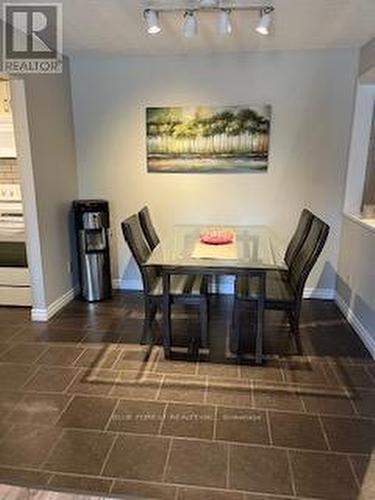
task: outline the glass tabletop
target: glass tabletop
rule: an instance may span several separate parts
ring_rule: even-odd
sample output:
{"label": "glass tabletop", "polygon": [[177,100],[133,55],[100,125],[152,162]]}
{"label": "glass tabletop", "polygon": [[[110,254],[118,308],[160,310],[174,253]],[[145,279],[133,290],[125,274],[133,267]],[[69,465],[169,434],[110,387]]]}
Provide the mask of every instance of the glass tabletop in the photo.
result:
{"label": "glass tabletop", "polygon": [[[207,270],[227,272],[233,271],[248,270],[287,269],[279,240],[270,228],[266,226],[218,226],[176,225],[169,238],[164,239],[155,249],[145,264],[147,266],[159,266],[169,270],[181,269]],[[233,243],[226,245],[208,245],[200,242],[201,235],[212,230],[230,232],[233,236]]]}

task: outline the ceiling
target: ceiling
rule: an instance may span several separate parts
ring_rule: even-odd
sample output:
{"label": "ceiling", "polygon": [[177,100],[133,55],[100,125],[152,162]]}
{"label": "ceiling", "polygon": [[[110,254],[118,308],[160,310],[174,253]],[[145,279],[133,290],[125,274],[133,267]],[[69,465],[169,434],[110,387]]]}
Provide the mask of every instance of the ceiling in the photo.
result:
{"label": "ceiling", "polygon": [[[142,14],[144,7],[151,3],[155,5],[188,5],[196,0],[151,0],[151,2],[138,0],[62,0],[64,12],[64,50],[67,54],[86,53],[98,54],[151,55],[165,55],[169,54],[230,52],[275,49],[282,50],[353,47],[360,47],[375,35],[375,0],[272,0],[275,9],[273,27],[270,35],[266,37],[256,34],[254,30],[258,13],[239,12],[233,15],[233,35],[226,37],[216,35],[216,14],[206,13],[199,16],[199,35],[193,39],[185,39],[181,32],[181,14],[165,14],[160,17],[162,32],[156,36],[148,35],[145,30]],[[255,5],[259,0],[230,0],[220,3],[243,5]],[[13,0],[13,3],[25,3],[25,0]],[[37,0],[41,3],[50,3],[45,0]]]}

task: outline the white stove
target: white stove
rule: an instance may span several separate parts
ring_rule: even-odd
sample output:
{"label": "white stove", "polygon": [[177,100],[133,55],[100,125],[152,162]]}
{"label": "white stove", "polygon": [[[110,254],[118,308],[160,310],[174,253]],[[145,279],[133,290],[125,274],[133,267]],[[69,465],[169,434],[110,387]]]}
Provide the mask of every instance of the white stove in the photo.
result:
{"label": "white stove", "polygon": [[[5,246],[6,250],[11,245],[15,245],[15,248],[25,244],[25,228],[24,224],[22,200],[20,186],[8,184],[0,184],[0,246]],[[0,305],[27,306],[31,306],[31,293],[29,272],[27,267],[10,267],[6,257],[4,261],[0,261]]]}
{"label": "white stove", "polygon": [[16,184],[0,184],[0,241],[6,241],[10,240],[19,241],[24,241],[25,237],[25,227],[24,222],[22,200],[20,186]]}

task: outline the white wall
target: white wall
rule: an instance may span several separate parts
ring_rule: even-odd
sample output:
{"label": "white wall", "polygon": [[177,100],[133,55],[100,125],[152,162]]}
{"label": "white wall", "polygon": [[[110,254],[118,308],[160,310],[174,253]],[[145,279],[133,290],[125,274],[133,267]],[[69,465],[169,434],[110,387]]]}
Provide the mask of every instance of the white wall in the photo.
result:
{"label": "white wall", "polygon": [[375,358],[375,230],[371,227],[366,228],[357,222],[348,218],[344,218],[341,240],[337,284],[337,300],[338,304],[354,328],[360,335],[371,353]]}
{"label": "white wall", "polygon": [[[69,61],[64,59],[64,74],[48,75],[27,75],[24,79],[24,95],[27,115],[23,118],[22,111],[23,103],[15,102],[17,113],[15,120],[20,150],[24,149],[20,163],[24,203],[31,202],[26,214],[26,228],[29,242],[28,249],[30,265],[37,261],[39,277],[35,277],[33,300],[34,318],[47,319],[57,307],[57,302],[61,302],[64,296],[71,297],[74,284],[73,276],[68,267],[71,260],[71,238],[69,226],[69,213],[72,200],[78,196],[78,185],[76,165],[74,129],[73,125]],[[22,99],[21,86],[14,85],[15,101]],[[27,126],[29,130],[29,145],[22,133]],[[38,258],[33,259],[35,244],[38,248]]]}
{"label": "white wall", "polygon": [[[113,276],[126,281],[124,285],[131,286],[138,277],[120,234],[120,221],[147,203],[150,207],[157,226],[163,236],[177,223],[269,224],[274,227],[285,242],[290,237],[302,208],[308,206],[331,225],[331,235],[323,255],[310,280],[309,287],[322,289],[331,295],[335,283],[341,215],[357,66],[357,50],[328,50],[324,51],[295,51],[203,56],[112,58],[77,57],[72,60],[72,85],[77,144],[80,196],[108,198],[111,204],[113,230]],[[272,104],[273,109],[270,164],[268,174],[147,174],[145,159],[145,106],[160,105],[232,105],[254,103]]]}
{"label": "white wall", "polygon": [[359,74],[360,76],[374,69],[375,51],[375,37],[367,43],[367,44],[363,46],[360,53],[359,70]]}
{"label": "white wall", "polygon": [[[375,358],[375,228],[367,226],[356,217],[359,213],[363,190],[369,145],[370,134],[375,98],[375,39],[361,50],[356,106],[349,159],[345,206],[345,213],[343,220],[336,290],[337,303],[354,328],[361,337]],[[370,76],[366,80],[366,85],[361,84],[363,72]],[[354,217],[349,216],[354,213]]]}

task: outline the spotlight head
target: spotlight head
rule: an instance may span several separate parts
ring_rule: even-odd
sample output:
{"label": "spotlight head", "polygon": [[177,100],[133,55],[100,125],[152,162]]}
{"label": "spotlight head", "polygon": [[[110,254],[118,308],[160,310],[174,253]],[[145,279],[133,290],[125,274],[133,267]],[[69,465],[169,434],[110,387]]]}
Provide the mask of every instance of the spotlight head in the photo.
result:
{"label": "spotlight head", "polygon": [[263,9],[260,13],[260,18],[256,28],[256,32],[262,35],[268,35],[272,20],[271,14],[273,10],[274,9]]}
{"label": "spotlight head", "polygon": [[198,25],[196,17],[194,11],[187,11],[184,13],[184,17],[183,32],[185,37],[190,38],[195,37],[193,36],[197,35],[198,29]]}
{"label": "spotlight head", "polygon": [[161,29],[161,28],[159,24],[159,16],[157,11],[150,9],[146,9],[144,12],[144,16],[147,26],[147,32],[150,34],[156,34],[160,33]]}
{"label": "spotlight head", "polygon": [[231,9],[223,9],[219,12],[218,27],[218,31],[220,35],[230,35],[232,32],[232,26],[230,18]]}

